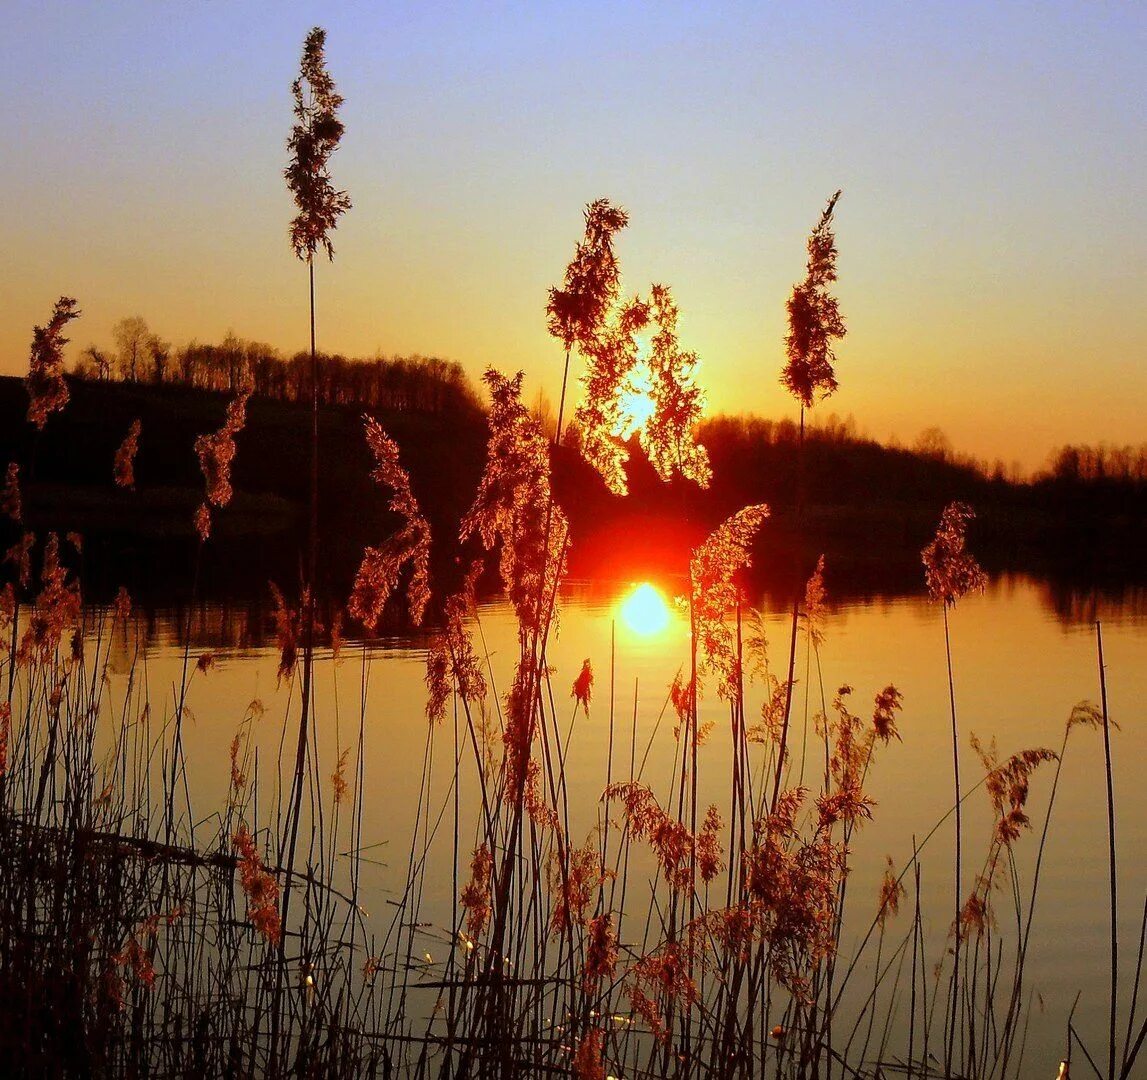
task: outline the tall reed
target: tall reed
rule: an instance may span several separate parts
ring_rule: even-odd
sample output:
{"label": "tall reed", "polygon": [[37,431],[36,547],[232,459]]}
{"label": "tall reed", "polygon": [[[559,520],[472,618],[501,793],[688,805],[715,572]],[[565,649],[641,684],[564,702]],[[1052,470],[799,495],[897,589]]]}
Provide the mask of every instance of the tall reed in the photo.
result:
{"label": "tall reed", "polygon": [[345,191],[336,190],[329,175],[329,159],[339,146],[345,128],[337,113],[344,102],[325,66],[325,30],[315,26],[305,38],[298,76],[291,85],[296,121],[287,144],[290,158],[283,174],[299,211],[290,224],[290,239],[295,256],[307,264],[308,276],[311,377],[310,472],[308,512],[307,574],[301,590],[303,612],[302,683],[296,756],[288,814],[289,828],[286,849],[287,878],[283,892],[282,919],[287,924],[306,769],[309,724],[313,708],[313,675],[319,534],[319,400],[316,337],[314,258],[321,248],[332,262],[334,251],[330,235],[352,203]]}
{"label": "tall reed", "polygon": [[950,1009],[945,1057],[945,1073],[950,1076],[955,1051],[957,1016],[960,1010],[960,954],[962,939],[962,912],[964,905],[962,886],[962,799],[960,779],[959,742],[948,611],[961,599],[973,591],[983,592],[987,577],[966,548],[966,525],[974,516],[972,509],[963,503],[953,502],[944,509],[934,539],[922,552],[926,581],[931,599],[942,604],[952,739],[954,790],[955,794],[954,917],[952,927],[954,942]]}

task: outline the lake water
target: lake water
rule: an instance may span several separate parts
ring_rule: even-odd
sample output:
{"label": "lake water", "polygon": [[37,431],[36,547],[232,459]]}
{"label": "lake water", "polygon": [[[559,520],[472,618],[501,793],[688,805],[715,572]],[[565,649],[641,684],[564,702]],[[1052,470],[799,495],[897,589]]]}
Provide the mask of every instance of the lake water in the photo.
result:
{"label": "lake water", "polygon": [[[1120,871],[1121,1010],[1128,1005],[1147,876],[1147,788],[1142,775],[1147,667],[1147,605],[1139,592],[1115,599],[1058,590],[1026,576],[994,580],[985,595],[966,599],[950,615],[965,792],[984,775],[968,738],[997,739],[1001,757],[1032,746],[1058,750],[1073,705],[1100,697],[1094,620],[1102,619],[1110,713],[1121,729],[1113,735]],[[874,693],[893,682],[904,695],[900,742],[879,750],[867,787],[876,804],[873,819],[854,834],[849,912],[840,951],[845,962],[872,919],[887,854],[899,869],[952,804],[952,757],[942,612],[921,596],[851,600],[830,605],[818,665],[800,645],[791,736],[793,778],[816,784],[819,751],[811,716],[843,684],[852,685],[851,710],[868,717]],[[618,614],[629,585],[570,585],[562,597],[560,624],[549,651],[556,707],[562,729],[574,723],[566,764],[573,839],[579,840],[595,827],[607,778],[628,778],[631,759],[645,763],[642,778],[662,795],[668,791],[677,746],[666,689],[688,657],[688,620],[673,611],[657,633],[639,633]],[[362,902],[384,932],[389,902],[404,882],[421,792],[433,817],[451,812],[455,730],[449,721],[431,730],[423,716],[425,640],[416,637],[346,644],[338,662],[325,650],[316,662],[318,776],[328,778],[342,749],[357,745],[360,714],[365,725],[363,846],[369,847]],[[1045,859],[1026,985],[1034,991],[1024,1075],[1053,1077],[1066,1040],[1066,1018],[1079,992],[1075,1024],[1097,1061],[1105,1061],[1108,978],[1107,843],[1102,732],[1078,728],[1068,746]],[[210,652],[215,664],[190,680],[185,740],[195,817],[204,821],[225,803],[229,779],[228,746],[255,699],[262,715],[250,721],[262,789],[273,799],[279,770],[289,773],[298,714],[298,682],[278,684],[278,651],[250,610],[206,606],[192,614],[191,657]],[[922,849],[921,907],[935,962],[951,919],[952,826],[948,822]],[[160,611],[149,617],[140,634],[151,696],[171,699],[181,674],[181,614]],[[701,701],[701,720],[714,720],[713,734],[700,753],[700,802],[715,802],[727,818],[731,745],[727,709],[710,690]],[[503,601],[480,605],[481,636],[499,692],[508,686],[517,650],[513,614]],[[430,851],[419,918],[438,929],[451,925],[453,849],[446,834]],[[994,818],[982,789],[965,803],[965,893],[988,852]],[[1016,845],[1022,885],[1028,883],[1055,764],[1037,772],[1028,809],[1036,827]],[[764,611],[774,670],[784,676],[789,615],[776,609]],[[569,688],[587,657],[597,674],[589,716],[575,715]],[[428,928],[420,947],[438,964],[449,933]],[[113,699],[125,692],[130,653],[125,641],[110,688]],[[907,934],[913,901],[911,892],[889,934]],[[463,745],[462,803],[476,802]],[[1008,931],[1008,896],[999,894],[1001,933]],[[762,700],[760,686],[749,690],[749,723]],[[460,842],[463,881],[472,842]],[[423,783],[423,761],[430,754],[428,795]],[[638,859],[630,875],[653,870]]]}

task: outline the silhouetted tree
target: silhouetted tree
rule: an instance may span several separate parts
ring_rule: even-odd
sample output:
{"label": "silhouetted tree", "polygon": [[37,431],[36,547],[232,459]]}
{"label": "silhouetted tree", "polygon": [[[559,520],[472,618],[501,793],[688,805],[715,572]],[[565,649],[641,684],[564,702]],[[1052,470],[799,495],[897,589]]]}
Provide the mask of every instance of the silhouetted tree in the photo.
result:
{"label": "silhouetted tree", "polygon": [[116,345],[116,360],[121,380],[139,381],[145,368],[146,359],[152,339],[152,335],[147,323],[143,318],[137,315],[121,319],[112,327],[112,335]]}

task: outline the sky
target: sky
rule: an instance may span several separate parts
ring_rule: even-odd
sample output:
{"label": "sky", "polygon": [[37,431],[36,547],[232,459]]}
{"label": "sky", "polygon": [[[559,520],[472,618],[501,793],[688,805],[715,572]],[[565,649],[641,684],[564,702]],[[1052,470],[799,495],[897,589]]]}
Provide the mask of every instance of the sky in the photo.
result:
{"label": "sky", "polygon": [[1142,198],[1147,167],[1147,6],[1131,3],[592,3],[222,3],[217,0],[77,3],[0,0],[0,59],[7,87],[0,128],[4,263],[0,373],[24,373],[32,332],[62,293],[77,297],[84,316],[72,326],[71,358],[88,344],[108,345],[117,319],[140,314],[167,341],[218,341],[229,331],[292,352],[307,346],[306,272],[287,243],[293,205],[282,179],[298,55],[311,25],[326,27],[328,67],[343,96],[346,133],[330,169],[354,204],[334,234],[335,262],[317,266],[319,348],[354,355],[426,354],[460,361],[475,378],[486,365],[526,372],[526,394],[560,392],[562,351],[544,328],[547,288],[560,282],[590,200],[606,196],[631,214],[617,245],[627,294],[669,284],[681,309],[680,338],[699,354],[710,410],[792,416],[795,407],[780,386],[787,295],[803,274],[806,235],[837,188],[838,296],[849,330],[838,349],[839,392],[816,411],[853,417],[861,432],[911,444],[926,427],[941,427],[958,450],[1038,469],[1056,444],[1147,442],[1147,215]]}

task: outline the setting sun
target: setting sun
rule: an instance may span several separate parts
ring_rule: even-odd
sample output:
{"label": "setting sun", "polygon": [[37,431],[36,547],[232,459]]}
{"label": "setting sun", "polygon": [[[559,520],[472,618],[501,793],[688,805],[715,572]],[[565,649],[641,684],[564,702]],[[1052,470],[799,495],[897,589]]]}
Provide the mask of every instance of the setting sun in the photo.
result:
{"label": "setting sun", "polygon": [[668,626],[670,618],[669,608],[661,594],[652,584],[647,582],[637,585],[623,600],[620,610],[621,617],[626,626],[635,633],[644,636],[654,635],[662,631]]}
{"label": "setting sun", "polygon": [[655,410],[655,403],[649,393],[639,389],[623,392],[620,398],[619,405],[622,416],[621,436],[627,437],[644,426]]}
{"label": "setting sun", "polygon": [[618,398],[619,422],[612,434],[625,440],[638,432],[655,412],[656,406],[653,396],[653,383],[648,361],[651,345],[647,334],[641,333],[634,336],[638,360]]}

